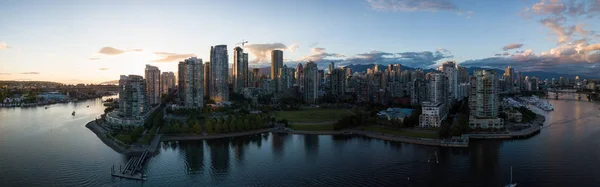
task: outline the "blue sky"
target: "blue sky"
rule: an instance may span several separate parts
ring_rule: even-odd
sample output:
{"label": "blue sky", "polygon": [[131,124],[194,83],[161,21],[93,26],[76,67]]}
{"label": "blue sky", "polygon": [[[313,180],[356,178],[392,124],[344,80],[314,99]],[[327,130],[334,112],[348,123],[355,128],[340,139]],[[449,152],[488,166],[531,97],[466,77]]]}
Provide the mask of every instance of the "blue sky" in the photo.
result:
{"label": "blue sky", "polygon": [[[600,0],[557,1],[553,0],[532,1],[422,0],[324,0],[281,1],[269,0],[245,1],[239,0],[203,1],[30,1],[0,0],[0,80],[44,80],[68,83],[95,83],[118,79],[119,74],[143,74],[144,64],[154,64],[164,71],[176,71],[176,62],[192,55],[208,60],[211,45],[227,44],[230,54],[235,45],[243,39],[250,41],[246,47],[254,67],[268,64],[268,50],[284,49],[284,57],[289,64],[313,60],[323,64],[332,60],[341,65],[368,63],[400,63],[406,66],[431,67],[448,60],[454,60],[464,65],[501,68],[511,64],[519,71],[565,71],[585,75],[600,73],[599,39],[597,22],[600,11]],[[510,44],[518,49],[502,50]]]}

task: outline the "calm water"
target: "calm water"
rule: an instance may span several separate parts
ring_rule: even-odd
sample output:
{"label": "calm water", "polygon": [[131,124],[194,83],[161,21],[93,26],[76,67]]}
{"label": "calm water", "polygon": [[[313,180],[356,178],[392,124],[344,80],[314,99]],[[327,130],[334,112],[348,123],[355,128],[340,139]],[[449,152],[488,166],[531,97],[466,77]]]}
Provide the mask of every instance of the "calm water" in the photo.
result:
{"label": "calm water", "polygon": [[[510,180],[510,166],[513,166],[514,179],[521,186],[600,186],[600,117],[599,106],[591,103],[572,100],[550,100],[557,110],[547,113],[546,128],[539,134],[528,139],[505,141],[472,141],[468,149],[450,149],[391,142],[357,137],[268,134],[224,140],[177,142],[163,142],[160,153],[150,160],[146,169],[148,180],[144,183],[110,177],[110,166],[124,165],[128,158],[117,153],[103,144],[84,124],[102,114],[104,107],[99,99],[75,103],[50,105],[48,109],[40,108],[0,108],[0,186],[201,186],[449,186],[501,186]],[[427,163],[427,159],[436,150],[440,156],[439,164]],[[78,112],[75,116],[71,116],[72,111]]]}

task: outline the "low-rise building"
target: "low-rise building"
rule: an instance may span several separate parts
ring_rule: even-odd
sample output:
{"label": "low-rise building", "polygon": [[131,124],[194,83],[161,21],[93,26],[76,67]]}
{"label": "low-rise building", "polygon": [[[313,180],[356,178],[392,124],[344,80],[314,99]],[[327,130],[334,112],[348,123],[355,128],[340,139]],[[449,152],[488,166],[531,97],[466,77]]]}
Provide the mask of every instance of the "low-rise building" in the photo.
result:
{"label": "low-rise building", "polygon": [[516,122],[518,123],[522,122],[522,114],[520,112],[516,111],[508,111],[507,113],[506,111],[506,116],[507,120]]}
{"label": "low-rise building", "polygon": [[410,116],[414,110],[415,109],[403,108],[388,108],[387,110],[383,110],[378,113],[377,115],[382,118],[386,118],[388,120],[398,120],[403,121],[404,118]]}
{"label": "low-rise building", "polygon": [[419,126],[422,127],[437,127],[441,126],[442,121],[446,119],[448,113],[447,108],[444,103],[436,102],[438,103],[428,102],[423,102],[422,105],[422,113],[419,117]]}
{"label": "low-rise building", "polygon": [[469,120],[469,124],[470,128],[475,129],[479,128],[483,129],[487,129],[491,128],[500,129],[504,128],[504,120],[500,118],[478,118],[471,116],[470,116]]}

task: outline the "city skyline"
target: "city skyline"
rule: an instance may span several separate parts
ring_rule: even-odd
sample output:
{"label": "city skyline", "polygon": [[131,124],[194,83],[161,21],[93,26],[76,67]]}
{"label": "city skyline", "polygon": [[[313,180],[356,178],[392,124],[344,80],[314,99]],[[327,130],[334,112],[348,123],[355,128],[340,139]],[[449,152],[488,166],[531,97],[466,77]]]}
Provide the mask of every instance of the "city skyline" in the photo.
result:
{"label": "city skyline", "polygon": [[[175,3],[162,4],[155,2],[140,4],[132,2],[85,2],[5,1],[0,4],[0,24],[4,26],[0,31],[0,80],[44,80],[65,83],[97,83],[114,80],[120,75],[142,75],[144,65],[149,64],[165,71],[177,71],[176,63],[192,56],[209,60],[210,46],[226,44],[230,53],[243,39],[250,40],[243,48],[249,53],[249,66],[264,67],[270,63],[270,51],[276,49],[284,51],[284,64],[294,68],[299,62],[315,61],[321,70],[333,61],[339,66],[351,64],[402,64],[403,66],[429,68],[438,66],[445,61],[454,60],[460,65],[486,67],[502,69],[511,64],[518,71],[535,71],[566,72],[587,76],[600,73],[600,45],[597,25],[591,25],[600,12],[600,1],[577,1],[573,3],[558,1],[470,2],[444,0],[440,1],[429,0],[418,3],[405,0],[367,0],[345,2],[341,9],[338,2],[304,1],[294,2],[283,1],[244,2],[226,1],[217,3],[209,2],[179,1]],[[197,9],[208,11],[201,15],[193,15],[182,13]],[[245,11],[229,11],[234,6],[244,7]],[[135,16],[129,10],[137,10]]]}

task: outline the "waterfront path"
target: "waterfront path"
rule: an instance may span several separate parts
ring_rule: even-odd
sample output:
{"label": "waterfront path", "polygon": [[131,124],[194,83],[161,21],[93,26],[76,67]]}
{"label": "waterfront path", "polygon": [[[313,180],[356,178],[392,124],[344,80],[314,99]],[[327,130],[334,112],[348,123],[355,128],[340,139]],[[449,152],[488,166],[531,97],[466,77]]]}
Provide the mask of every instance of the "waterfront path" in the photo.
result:
{"label": "waterfront path", "polygon": [[267,129],[262,129],[250,131],[242,132],[229,133],[210,135],[164,135],[161,140],[162,141],[171,141],[190,140],[204,140],[209,139],[228,138],[233,137],[250,135],[264,133],[270,132],[274,129],[269,128]]}

